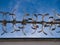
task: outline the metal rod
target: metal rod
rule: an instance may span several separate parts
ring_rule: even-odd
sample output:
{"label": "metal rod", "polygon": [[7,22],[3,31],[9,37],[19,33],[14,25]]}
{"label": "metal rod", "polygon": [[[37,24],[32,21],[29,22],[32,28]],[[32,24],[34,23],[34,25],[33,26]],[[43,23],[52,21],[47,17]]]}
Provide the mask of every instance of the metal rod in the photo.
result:
{"label": "metal rod", "polygon": [[[29,21],[25,23],[29,23],[34,24],[32,23],[42,24],[43,22],[44,21],[39,22],[38,20],[37,22],[35,21],[36,22]],[[43,23],[52,24],[60,24],[60,22],[45,22]],[[13,23],[13,21],[6,21],[6,23]],[[16,21],[16,23],[22,23],[22,21]],[[0,24],[1,23],[4,21],[0,20]]]}

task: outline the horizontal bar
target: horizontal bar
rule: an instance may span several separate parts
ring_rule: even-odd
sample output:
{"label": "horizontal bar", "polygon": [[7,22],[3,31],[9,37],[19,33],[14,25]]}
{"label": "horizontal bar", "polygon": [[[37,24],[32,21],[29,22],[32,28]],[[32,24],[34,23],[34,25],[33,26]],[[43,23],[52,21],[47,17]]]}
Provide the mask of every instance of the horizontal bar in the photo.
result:
{"label": "horizontal bar", "polygon": [[[34,24],[32,23],[41,24],[45,23],[48,24],[60,24],[60,22],[46,22],[42,21],[38,22],[40,21],[36,22],[29,21],[25,23],[29,23]],[[6,23],[13,23],[13,21],[6,21]],[[16,21],[16,23],[22,23],[22,21]],[[4,22],[0,20],[0,23]]]}

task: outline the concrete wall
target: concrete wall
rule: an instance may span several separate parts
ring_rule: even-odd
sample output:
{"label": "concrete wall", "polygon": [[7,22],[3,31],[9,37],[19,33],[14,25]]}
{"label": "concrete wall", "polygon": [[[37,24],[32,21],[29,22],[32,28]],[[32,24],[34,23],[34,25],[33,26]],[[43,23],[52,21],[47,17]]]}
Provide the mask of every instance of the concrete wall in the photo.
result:
{"label": "concrete wall", "polygon": [[10,40],[6,39],[4,40],[0,39],[0,45],[60,45],[60,39],[56,40],[55,39],[51,40],[46,40],[42,39],[44,40],[38,40],[40,39],[36,40],[38,39],[34,40],[36,39],[33,40],[28,39],[30,40],[24,40],[26,39],[22,40],[21,39],[19,40],[20,39],[17,40],[13,39],[15,40],[11,39],[8,39]]}
{"label": "concrete wall", "polygon": [[29,41],[31,42],[24,41],[26,42],[22,41],[24,42],[0,42],[0,45],[60,45],[60,42],[48,41]]}

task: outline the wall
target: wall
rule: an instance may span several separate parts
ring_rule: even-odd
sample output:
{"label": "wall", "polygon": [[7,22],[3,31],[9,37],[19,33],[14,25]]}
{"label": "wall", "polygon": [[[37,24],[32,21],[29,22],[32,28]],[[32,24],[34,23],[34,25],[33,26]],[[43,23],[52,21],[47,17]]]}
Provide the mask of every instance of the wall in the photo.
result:
{"label": "wall", "polygon": [[50,41],[52,42],[42,41],[43,42],[40,41],[38,42],[0,42],[0,45],[60,45],[60,42],[54,42]]}
{"label": "wall", "polygon": [[50,41],[45,41],[47,40],[43,41],[39,40],[41,41],[28,41],[24,40],[26,41],[0,41],[0,45],[60,45],[60,41],[51,41],[53,40]]}

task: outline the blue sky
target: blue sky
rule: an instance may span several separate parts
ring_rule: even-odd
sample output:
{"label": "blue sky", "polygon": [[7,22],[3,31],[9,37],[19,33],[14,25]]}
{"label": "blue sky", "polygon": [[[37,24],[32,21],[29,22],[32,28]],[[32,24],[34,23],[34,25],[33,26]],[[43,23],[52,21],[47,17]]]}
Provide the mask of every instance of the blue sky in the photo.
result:
{"label": "blue sky", "polygon": [[[30,15],[31,18],[32,16],[32,14],[37,13],[37,14],[41,13],[42,14],[48,13],[51,15],[49,16],[54,16],[53,10],[56,9],[56,12],[59,13],[60,11],[60,0],[0,0],[0,11],[11,12],[15,9],[17,10],[14,12],[16,15],[16,20],[20,20],[21,21],[23,17],[24,14],[29,13]],[[12,26],[12,24],[7,24],[7,30],[9,33],[3,35],[1,36],[0,34],[0,38],[4,38],[8,37],[6,38],[16,37],[21,38],[19,37],[30,37],[41,38],[45,37],[50,38],[50,37],[55,38],[60,38],[60,33],[56,33],[56,31],[60,30],[60,28],[57,27],[57,29],[51,33],[55,34],[54,35],[53,37],[49,32],[50,30],[47,28],[43,29],[49,34],[47,35],[42,34],[44,33],[38,33],[36,32],[35,34],[29,34],[32,33],[34,30],[31,29],[31,25],[27,24],[25,30],[25,32],[28,34],[26,35],[27,36],[23,35],[22,31],[13,33],[12,34],[10,33],[13,29]],[[5,17],[7,21],[8,20],[12,20],[12,17],[10,16],[5,15],[7,16]],[[3,32],[1,26],[2,28],[1,22],[0,24],[0,33]],[[0,14],[0,20],[4,19],[3,18],[2,14]],[[41,30],[41,26],[39,23],[40,28],[38,29],[36,29],[38,30],[36,31]],[[38,19],[40,22],[41,17],[39,17]],[[21,26],[21,24],[17,24],[17,26]],[[48,16],[46,19],[47,22],[48,18],[47,20]],[[57,16],[56,18],[58,18]],[[30,30],[29,31],[29,29],[30,29]]]}

